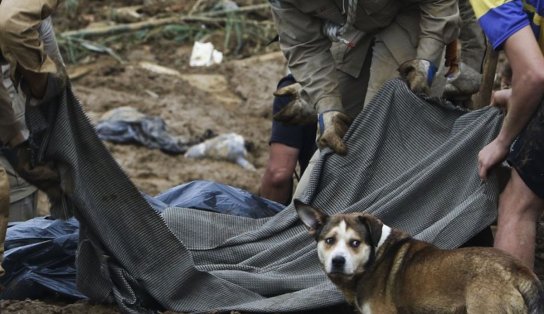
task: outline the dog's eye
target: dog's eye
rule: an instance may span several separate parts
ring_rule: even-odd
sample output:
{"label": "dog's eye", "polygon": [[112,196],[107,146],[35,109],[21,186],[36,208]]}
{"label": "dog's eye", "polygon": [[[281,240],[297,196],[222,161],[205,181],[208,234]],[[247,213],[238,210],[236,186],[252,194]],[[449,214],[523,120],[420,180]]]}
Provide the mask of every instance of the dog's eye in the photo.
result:
{"label": "dog's eye", "polygon": [[353,240],[350,242],[350,246],[354,248],[358,248],[359,247],[361,242],[358,240]]}
{"label": "dog's eye", "polygon": [[326,244],[330,245],[334,244],[335,240],[333,237],[328,237],[330,238],[326,238],[325,241]]}

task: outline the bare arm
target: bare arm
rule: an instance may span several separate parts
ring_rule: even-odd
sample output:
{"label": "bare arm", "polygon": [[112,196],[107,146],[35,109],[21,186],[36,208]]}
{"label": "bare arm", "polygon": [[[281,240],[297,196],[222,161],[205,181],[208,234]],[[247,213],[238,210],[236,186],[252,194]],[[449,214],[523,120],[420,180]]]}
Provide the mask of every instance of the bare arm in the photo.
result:
{"label": "bare arm", "polygon": [[478,157],[479,161],[479,174],[482,179],[486,178],[489,169],[503,160],[506,156],[513,141],[528,123],[544,96],[544,58],[535,38],[534,34],[529,26],[525,26],[507,39],[505,43],[504,48],[510,63],[513,71],[511,96],[507,100],[507,111],[500,131],[497,137],[490,143],[483,148]]}
{"label": "bare arm", "polygon": [[512,82],[512,93],[507,105],[507,112],[500,132],[496,140],[509,146],[529,121],[534,112],[544,96],[544,56],[537,43],[534,34],[528,25],[507,39],[504,49],[512,68],[513,73]]}

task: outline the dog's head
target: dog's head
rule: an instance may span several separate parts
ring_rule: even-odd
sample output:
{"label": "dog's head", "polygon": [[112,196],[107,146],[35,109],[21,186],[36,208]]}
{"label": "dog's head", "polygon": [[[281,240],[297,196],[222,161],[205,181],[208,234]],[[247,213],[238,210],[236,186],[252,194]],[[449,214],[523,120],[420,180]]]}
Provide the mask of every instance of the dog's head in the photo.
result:
{"label": "dog's head", "polygon": [[349,278],[361,274],[373,264],[376,256],[376,250],[389,234],[389,228],[376,218],[370,215],[362,213],[340,214],[330,216],[319,210],[294,199],[294,204],[300,219],[308,227],[309,231],[316,239],[319,259],[327,275],[332,278]]}

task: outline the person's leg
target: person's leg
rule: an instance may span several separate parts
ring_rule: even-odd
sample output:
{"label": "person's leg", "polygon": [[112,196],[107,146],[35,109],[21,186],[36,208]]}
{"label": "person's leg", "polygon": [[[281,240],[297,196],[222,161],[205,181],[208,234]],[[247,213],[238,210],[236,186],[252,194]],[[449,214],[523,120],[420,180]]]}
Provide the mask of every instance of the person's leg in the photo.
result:
{"label": "person's leg", "polygon": [[[259,195],[274,201],[287,205],[290,201],[293,190],[293,177],[299,156],[300,149],[303,145],[305,140],[304,135],[305,126],[291,125],[287,125],[277,121],[273,121],[272,125],[269,150],[269,159],[263,176],[261,179],[261,185],[259,189]],[[272,113],[274,114],[280,111],[292,101],[292,97],[287,95],[274,97],[272,106],[273,108]],[[297,83],[290,73],[278,82],[277,89],[278,89]]]}
{"label": "person's leg", "polygon": [[[352,76],[339,70],[336,71],[341,92],[342,102],[346,110],[346,113],[354,120],[363,108],[363,102],[368,86],[370,71],[371,53],[369,52],[361,70],[359,77],[355,78]],[[293,198],[297,198],[301,196],[303,192],[307,187],[309,183],[309,178],[313,169],[313,168],[319,157],[319,151],[315,150],[309,159],[300,179],[293,194]]]}
{"label": "person's leg", "polygon": [[261,179],[261,184],[259,192],[260,196],[280,203],[286,205],[290,202],[293,191],[293,175],[297,163],[299,151],[298,149],[279,143],[271,143],[269,147],[269,159],[263,176]]}
{"label": "person's leg", "polygon": [[507,160],[512,167],[511,176],[499,199],[499,208],[496,237],[494,246],[507,252],[523,261],[528,267],[533,268],[536,242],[536,226],[544,206],[544,99],[541,104],[525,128],[512,145]]}
{"label": "person's leg", "polygon": [[372,45],[370,45],[366,53],[366,57],[360,69],[357,78],[340,70],[336,71],[343,106],[345,113],[353,119],[355,119],[362,110],[369,83],[372,57]]}
{"label": "person's leg", "polygon": [[497,225],[497,231],[495,237],[494,247],[502,250],[521,260],[526,265],[532,269],[534,265],[534,257],[536,237],[536,225],[544,207],[544,200],[536,195],[524,182],[516,170],[512,169],[511,178],[501,195],[499,202],[499,209]]}
{"label": "person's leg", "polygon": [[485,37],[482,30],[479,26],[473,10],[468,0],[459,0],[459,9],[462,21],[462,24],[459,37],[461,44],[461,61],[475,70],[480,73],[482,70],[483,61],[486,50],[486,44]]}
{"label": "person's leg", "polygon": [[384,83],[388,80],[398,76],[398,71],[397,71],[399,64],[379,36],[377,38],[373,47],[372,59],[370,67],[370,75],[368,85],[368,87],[364,101],[364,105],[368,104],[372,98],[376,95]]}

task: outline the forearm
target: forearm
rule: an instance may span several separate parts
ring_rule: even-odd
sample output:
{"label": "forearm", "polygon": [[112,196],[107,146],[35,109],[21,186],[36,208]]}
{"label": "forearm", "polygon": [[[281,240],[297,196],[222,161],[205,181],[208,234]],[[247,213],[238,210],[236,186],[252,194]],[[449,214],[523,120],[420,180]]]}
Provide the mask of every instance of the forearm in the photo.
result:
{"label": "forearm", "polygon": [[322,24],[321,20],[305,14],[285,1],[280,5],[272,4],[272,11],[278,32],[281,50],[286,57],[290,71],[303,88],[301,95],[302,99],[319,111],[330,110],[341,110],[340,94],[336,77],[336,67],[330,50],[331,44],[330,40],[323,35],[321,30]]}
{"label": "forearm", "polygon": [[541,102],[544,96],[544,58],[538,46],[533,33],[529,26],[527,26],[515,33],[505,42],[504,49],[512,68],[513,73],[512,82],[512,94],[507,105],[507,112],[500,131],[497,140],[506,145],[510,145],[516,137],[523,129],[531,118],[536,109]]}
{"label": "forearm", "polygon": [[293,75],[302,86],[301,96],[303,100],[312,106],[318,112],[322,112],[328,110],[342,110],[342,107],[335,65],[328,49],[324,52],[313,55],[308,55],[305,53],[289,58],[289,69]]}

